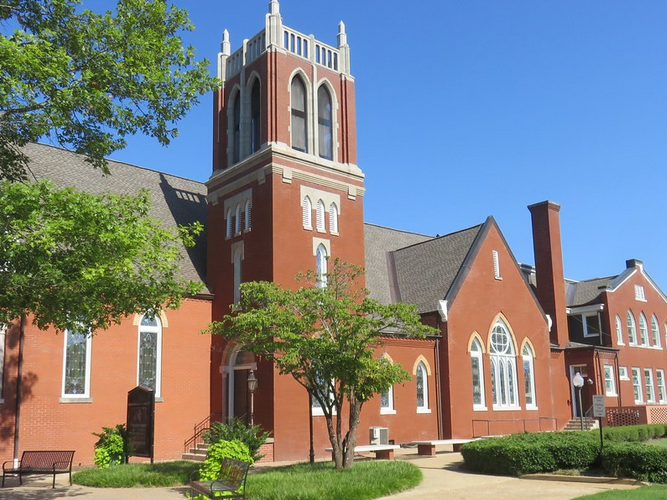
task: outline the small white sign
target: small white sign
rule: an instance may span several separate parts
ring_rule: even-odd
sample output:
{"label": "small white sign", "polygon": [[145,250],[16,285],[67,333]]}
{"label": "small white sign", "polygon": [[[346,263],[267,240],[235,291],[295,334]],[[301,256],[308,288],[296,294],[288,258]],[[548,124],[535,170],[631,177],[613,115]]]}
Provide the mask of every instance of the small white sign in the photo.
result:
{"label": "small white sign", "polygon": [[592,397],[593,401],[593,418],[602,418],[606,416],[605,396],[599,395],[595,395]]}

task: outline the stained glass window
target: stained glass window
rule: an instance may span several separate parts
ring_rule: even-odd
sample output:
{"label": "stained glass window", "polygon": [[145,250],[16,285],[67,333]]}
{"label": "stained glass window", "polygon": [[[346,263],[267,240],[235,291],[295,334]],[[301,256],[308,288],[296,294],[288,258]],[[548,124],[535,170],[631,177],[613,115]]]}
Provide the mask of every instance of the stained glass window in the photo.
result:
{"label": "stained glass window", "polygon": [[490,346],[490,356],[491,366],[493,403],[495,407],[503,408],[518,407],[518,403],[516,379],[516,363],[514,343],[504,322],[500,320],[495,325],[492,331]]}
{"label": "stained glass window", "polygon": [[145,314],[142,318],[139,329],[138,362],[138,385],[142,385],[151,388],[155,393],[156,397],[160,397],[161,353],[161,325],[158,317]]}
{"label": "stained glass window", "polygon": [[62,397],[89,397],[90,371],[90,358],[91,338],[88,331],[74,331],[66,330],[65,336],[64,368]]}

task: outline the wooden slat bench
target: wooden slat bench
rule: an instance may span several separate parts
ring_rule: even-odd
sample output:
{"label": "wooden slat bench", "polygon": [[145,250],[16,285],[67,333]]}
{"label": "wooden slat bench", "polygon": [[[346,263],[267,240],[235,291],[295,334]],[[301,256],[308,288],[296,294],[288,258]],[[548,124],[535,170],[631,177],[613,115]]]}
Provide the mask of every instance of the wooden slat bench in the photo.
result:
{"label": "wooden slat bench", "polygon": [[415,441],[413,444],[417,444],[418,448],[418,454],[421,455],[434,456],[436,453],[436,445],[452,445],[454,452],[459,452],[463,444],[477,440],[479,438],[471,439],[460,439],[452,438],[454,439]]}
{"label": "wooden slat bench", "polygon": [[[399,445],[358,445],[360,446],[355,446],[354,451],[355,453],[368,452],[373,452],[376,459],[390,460],[394,460],[394,450],[401,448]],[[333,453],[333,448],[326,448],[325,451]]]}
{"label": "wooden slat bench", "polygon": [[210,498],[215,498],[217,493],[225,492],[224,498],[237,498],[246,499],[245,490],[247,474],[250,466],[250,463],[229,458],[224,458],[221,465],[220,473],[218,479],[210,481],[200,481],[194,480],[189,483],[191,494],[202,494]]}
{"label": "wooden slat bench", "polygon": [[21,486],[23,475],[38,474],[53,474],[53,489],[55,486],[56,474],[69,473],[70,487],[72,484],[72,462],[75,451],[24,451],[20,460],[18,466],[14,467],[13,461],[8,461],[3,464],[2,488],[5,486],[5,477],[8,475],[18,475]]}

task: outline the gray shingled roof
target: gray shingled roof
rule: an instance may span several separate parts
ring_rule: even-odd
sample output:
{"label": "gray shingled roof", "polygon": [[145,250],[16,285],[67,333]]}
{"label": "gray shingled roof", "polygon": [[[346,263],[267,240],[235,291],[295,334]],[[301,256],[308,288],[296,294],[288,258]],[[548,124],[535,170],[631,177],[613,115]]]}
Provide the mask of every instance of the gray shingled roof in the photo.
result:
{"label": "gray shingled roof", "polygon": [[573,307],[601,303],[602,299],[601,295],[604,289],[616,277],[610,277],[598,278],[575,282],[566,280],[566,306]]}
{"label": "gray shingled roof", "polygon": [[[206,226],[207,207],[206,198],[206,187],[202,183],[120,162],[109,160],[108,165],[111,175],[107,176],[84,160],[83,156],[55,147],[39,144],[30,144],[23,149],[30,159],[30,169],[38,180],[49,178],[57,185],[63,187],[74,187],[80,190],[96,194],[107,192],[122,194],[137,194],[141,188],[149,192],[152,206],[150,216],[162,222],[165,227],[173,227],[198,221]],[[183,277],[190,280],[205,283],[206,273],[206,237],[205,232],[198,239],[197,245],[193,248],[181,250],[183,258],[180,264]]]}
{"label": "gray shingled roof", "polygon": [[478,225],[461,231],[436,238],[426,242],[397,250],[394,254],[397,281],[400,294],[398,298],[403,302],[417,305],[418,313],[436,311],[439,301],[444,299],[451,287],[482,226]]}
{"label": "gray shingled roof", "polygon": [[383,303],[400,302],[415,304],[420,313],[435,311],[439,301],[445,298],[462,266],[482,226],[480,225],[447,235],[435,238],[419,234],[399,231],[369,224],[365,224],[366,261],[366,283],[372,297]]}
{"label": "gray shingled roof", "polygon": [[371,224],[365,223],[364,229],[365,251],[366,285],[371,297],[384,304],[395,302],[393,286],[395,282],[392,252],[404,247],[429,240],[434,238],[430,236],[387,228]]}

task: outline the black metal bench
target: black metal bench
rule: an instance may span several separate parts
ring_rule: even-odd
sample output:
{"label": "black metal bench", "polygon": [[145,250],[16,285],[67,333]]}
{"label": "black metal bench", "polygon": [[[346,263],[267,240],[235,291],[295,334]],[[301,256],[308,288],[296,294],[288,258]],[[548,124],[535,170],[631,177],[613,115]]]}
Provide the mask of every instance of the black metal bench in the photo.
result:
{"label": "black metal bench", "polygon": [[245,488],[247,475],[250,465],[250,463],[229,458],[224,458],[221,465],[221,470],[219,474],[218,479],[210,481],[191,481],[189,485],[192,493],[202,494],[210,498],[215,498],[218,493],[225,492],[224,498],[240,498],[245,499]]}
{"label": "black metal bench", "polygon": [[21,486],[22,484],[22,478],[24,475],[37,474],[53,474],[53,489],[55,485],[56,474],[69,473],[70,487],[72,484],[72,462],[75,451],[24,451],[18,464],[15,468],[13,461],[8,461],[3,463],[3,468],[2,487],[5,487],[5,477],[8,475],[18,475]]}

